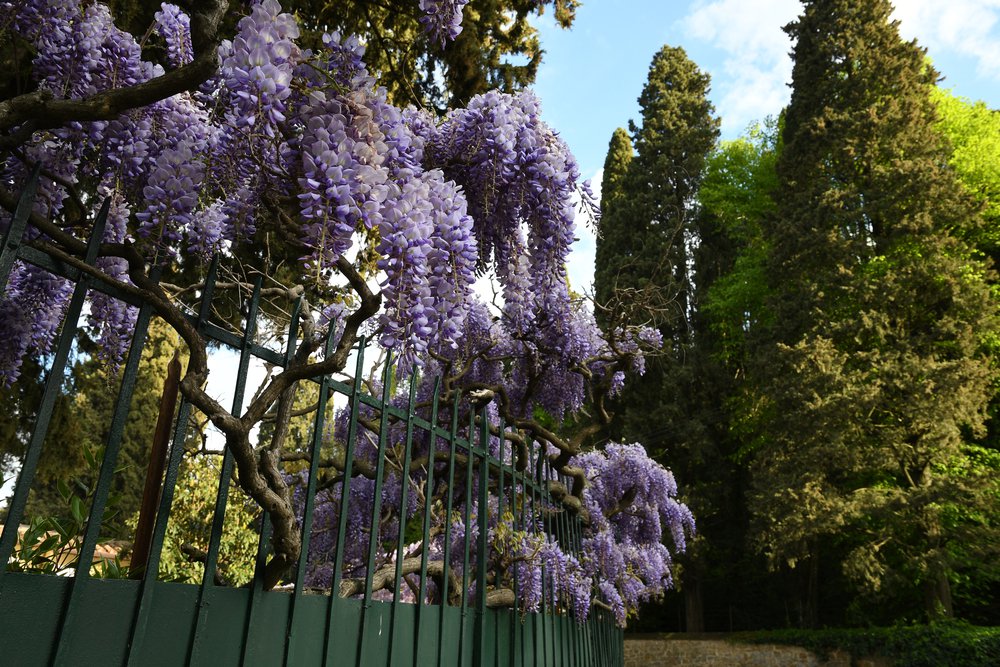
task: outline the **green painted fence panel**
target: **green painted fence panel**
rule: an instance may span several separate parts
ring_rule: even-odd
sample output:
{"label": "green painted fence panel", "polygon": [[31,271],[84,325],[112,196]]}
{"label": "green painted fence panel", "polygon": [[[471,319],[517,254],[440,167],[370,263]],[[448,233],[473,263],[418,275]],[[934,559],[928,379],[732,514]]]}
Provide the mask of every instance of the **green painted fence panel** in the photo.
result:
{"label": "green painted fence panel", "polygon": [[438,641],[442,607],[434,605],[421,605],[417,611],[417,645],[414,658],[418,658],[409,664],[421,667],[425,665],[429,667],[438,665],[440,661],[440,655],[442,647]]}
{"label": "green painted fence panel", "polygon": [[13,667],[25,667],[46,664],[58,632],[58,610],[62,608],[68,592],[69,584],[67,579],[33,574],[8,573],[0,599],[0,650],[2,654],[2,665]]}
{"label": "green painted fence panel", "polygon": [[153,582],[152,598],[155,602],[150,607],[150,612],[147,623],[148,630],[137,647],[136,664],[145,665],[162,664],[183,665],[185,660],[192,633],[192,621],[195,617],[198,591],[197,587],[187,584],[164,582]]}
{"label": "green painted fence panel", "polygon": [[[295,635],[295,665],[322,665],[325,640],[332,643],[332,666],[355,664],[361,639],[367,645],[368,659],[363,665],[468,667],[474,665],[547,666],[585,664],[600,666],[621,664],[622,631],[592,618],[583,626],[564,616],[534,614],[520,615],[508,610],[487,610],[483,660],[475,663],[473,653],[478,614],[468,609],[463,640],[459,642],[462,608],[373,601],[367,610],[366,636],[361,637],[362,601],[350,599],[333,599],[333,633],[324,638],[331,597],[324,595],[303,595],[296,613],[305,631]],[[64,603],[71,583],[67,578],[9,572],[5,582],[3,603],[0,607],[0,665],[7,667],[32,667],[50,664],[52,648],[58,632],[58,611]],[[141,581],[83,579],[78,584],[76,622],[61,665],[118,665],[124,662],[131,629],[130,625]],[[139,647],[138,664],[151,667],[186,664],[187,648],[197,614],[199,585],[156,582],[147,633]],[[209,588],[203,617],[206,641],[194,665],[210,667],[241,664],[241,630],[250,606],[250,589]],[[267,592],[258,597],[255,626],[245,664],[249,667],[283,665],[292,595],[282,592]],[[395,636],[390,634],[394,613],[397,621]],[[416,628],[424,630],[418,647]]]}
{"label": "green painted fence panel", "polygon": [[289,636],[289,640],[292,644],[288,653],[294,661],[287,664],[321,665],[324,653],[325,639],[325,632],[316,629],[325,629],[327,620],[328,602],[327,596],[317,595],[303,595],[298,598],[295,609],[296,623],[306,630],[297,632]]}
{"label": "green painted fence panel", "polygon": [[412,666],[415,647],[417,620],[417,606],[413,604],[405,604],[399,603],[392,605],[391,613],[392,619],[391,648],[390,663],[391,667],[407,667]]}
{"label": "green painted fence panel", "polygon": [[[617,667],[623,663],[623,636],[608,613],[597,609],[584,624],[563,614],[568,601],[547,599],[538,613],[486,607],[488,585],[508,585],[489,573],[487,513],[478,514],[475,546],[467,529],[463,541],[452,546],[452,521],[445,521],[441,558],[444,564],[443,587],[429,586],[428,548],[421,549],[420,572],[401,577],[409,525],[401,520],[395,539],[379,537],[387,451],[400,445],[387,439],[392,423],[405,425],[403,469],[409,470],[417,442],[431,441],[436,457],[421,488],[428,497],[446,485],[437,505],[448,516],[460,509],[468,526],[472,527],[471,503],[512,513],[515,530],[543,530],[570,550],[579,550],[581,526],[577,517],[544,509],[549,500],[546,482],[556,480],[539,451],[530,451],[526,469],[516,470],[505,454],[509,432],[503,423],[489,424],[485,405],[459,419],[462,391],[449,389],[445,398],[438,378],[429,404],[416,411],[415,368],[404,374],[385,361],[381,398],[364,393],[365,339],[355,346],[355,375],[346,382],[334,375],[302,379],[319,385],[319,406],[327,407],[335,394],[349,406],[343,474],[331,582],[319,584],[331,590],[316,592],[305,587],[308,548],[287,580],[297,591],[264,591],[261,576],[267,545],[265,520],[255,582],[243,588],[219,587],[214,580],[230,483],[232,452],[225,453],[203,580],[199,585],[157,581],[158,565],[168,524],[191,406],[183,399],[174,423],[173,446],[161,491],[148,560],[141,580],[92,579],[89,567],[107,503],[139,356],[145,341],[145,325],[138,326],[115,407],[113,422],[82,542],[83,560],[71,566],[72,578],[26,573],[4,566],[16,547],[18,525],[29,518],[25,513],[52,410],[74,342],[87,290],[97,290],[135,306],[143,306],[133,294],[92,278],[25,240],[25,220],[34,196],[32,179],[0,244],[0,295],[16,262],[29,262],[74,283],[74,298],[50,364],[49,377],[26,450],[0,539],[0,667],[88,666],[204,666],[507,667]],[[262,278],[258,276],[237,333],[211,321],[219,258],[213,260],[206,275],[200,303],[187,316],[206,341],[240,354],[232,411],[239,414],[251,359],[285,369],[295,353],[297,332],[293,315],[284,353],[264,347],[255,337]],[[372,420],[363,425],[378,437],[372,510],[364,538],[367,548],[364,568],[344,562],[355,443],[362,406]],[[309,439],[307,500],[301,518],[303,544],[308,545],[327,417],[318,410]],[[391,593],[373,590],[373,571],[393,561],[397,562]],[[109,206],[106,201],[81,260],[93,265]],[[335,595],[344,576],[365,576],[364,594],[348,599]],[[410,520],[428,546],[432,504]],[[415,487],[405,486],[397,506],[384,508],[401,516]],[[396,381],[410,392],[406,407],[391,402]],[[524,585],[515,572],[511,583],[515,598]],[[489,444],[492,436],[500,437],[499,455]],[[326,354],[334,350],[334,332],[326,340]],[[549,587],[551,574],[543,570],[543,587]],[[140,321],[148,320],[148,304]]]}

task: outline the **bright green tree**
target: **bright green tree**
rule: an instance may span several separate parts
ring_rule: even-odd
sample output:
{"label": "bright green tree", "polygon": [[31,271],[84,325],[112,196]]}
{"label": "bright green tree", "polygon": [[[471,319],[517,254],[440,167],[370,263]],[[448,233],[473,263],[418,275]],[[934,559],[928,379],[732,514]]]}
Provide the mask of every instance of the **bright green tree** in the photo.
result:
{"label": "bright green tree", "polygon": [[760,323],[769,321],[766,309],[767,282],[764,265],[767,253],[763,233],[763,223],[774,211],[773,196],[778,185],[775,163],[779,152],[780,127],[777,119],[769,118],[764,123],[751,125],[744,136],[723,143],[709,157],[699,195],[700,208],[699,237],[710,241],[699,245],[695,265],[701,277],[696,287],[704,293],[698,299],[708,331],[704,334],[713,336],[717,355],[725,362],[734,377],[740,378],[744,375],[750,337]]}
{"label": "bright green tree", "polygon": [[[956,602],[973,613],[990,608],[1000,592],[1000,566],[990,550],[981,547],[1000,543],[1000,383],[993,388],[986,436],[978,440],[978,446],[969,445],[965,459],[956,462],[955,475],[965,481],[970,493],[979,501],[969,506],[952,507],[952,515],[960,529],[969,523],[980,528],[979,533],[955,544],[952,552],[958,573],[954,590]],[[990,279],[994,290],[998,289],[996,269],[1000,260],[1000,112],[989,108],[982,102],[973,102],[940,88],[933,88],[932,95],[938,110],[938,128],[950,141],[952,148],[949,162],[965,188],[982,206],[982,226],[967,230],[968,240],[991,261],[994,271]],[[986,623],[996,622],[988,613],[973,619]]]}
{"label": "bright green tree", "polygon": [[983,207],[982,215],[983,223],[972,240],[989,255],[995,266],[1000,257],[1000,111],[989,109],[983,101],[974,102],[956,96],[949,91],[934,87],[932,94],[938,113],[937,127],[951,142],[952,149],[949,162],[962,183]]}
{"label": "bright green tree", "polygon": [[[212,526],[222,460],[220,455],[193,452],[182,460],[160,561],[159,576],[163,580],[200,583],[204,570],[204,559],[208,549]],[[258,541],[259,509],[236,484],[231,483],[220,543],[219,575],[228,585],[241,586],[252,580]],[[138,521],[138,514],[128,516],[128,526],[134,531]]]}
{"label": "bright green tree", "polygon": [[[815,594],[821,545],[867,593],[912,601],[922,596],[928,616],[950,615],[955,546],[977,527],[974,521],[956,523],[948,508],[975,506],[979,501],[955,471],[966,468],[968,436],[982,431],[994,373],[986,340],[996,333],[995,303],[987,283],[987,271],[964,238],[981,224],[977,207],[948,166],[949,146],[935,128],[936,110],[929,91],[937,76],[915,43],[901,41],[887,0],[805,0],[803,16],[785,28],[794,39],[792,98],[786,111],[775,213],[764,227],[770,322],[755,353],[756,414],[762,445],[755,450],[752,506],[759,523],[759,544],[773,564],[808,565]],[[804,622],[818,622],[816,594],[809,597]]]}

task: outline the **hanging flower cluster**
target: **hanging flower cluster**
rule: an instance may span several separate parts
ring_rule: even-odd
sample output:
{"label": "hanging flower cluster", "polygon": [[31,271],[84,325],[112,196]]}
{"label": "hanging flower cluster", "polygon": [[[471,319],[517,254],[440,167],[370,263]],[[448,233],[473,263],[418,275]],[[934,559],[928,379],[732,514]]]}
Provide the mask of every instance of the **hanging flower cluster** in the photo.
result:
{"label": "hanging flower cluster", "polygon": [[[35,205],[38,214],[57,222],[66,219],[71,190],[82,192],[87,202],[111,200],[104,241],[134,243],[151,262],[162,263],[263,251],[263,230],[276,231],[300,253],[299,278],[322,295],[357,250],[374,251],[382,309],[370,322],[382,346],[395,352],[404,367],[423,365],[421,396],[430,395],[429,378],[463,369],[458,384],[502,387],[507,415],[530,417],[540,408],[557,420],[582,408],[588,384],[620,389],[622,359],[641,372],[644,351],[657,345],[653,332],[616,332],[612,344],[601,334],[590,311],[570,296],[565,267],[574,234],[575,197],[581,190],[578,168],[565,143],[542,121],[539,102],[531,92],[482,94],[442,119],[392,105],[364,64],[364,48],[356,37],[328,33],[314,52],[298,47],[299,23],[274,0],[254,0],[233,37],[219,46],[219,71],[196,91],[167,98],[107,121],[77,122],[33,135],[17,154],[0,156],[0,183],[13,192],[22,187],[33,163],[45,168]],[[670,553],[660,540],[669,531],[678,550],[693,525],[668,472],[648,459],[639,447],[613,446],[605,453],[582,454],[573,462],[590,480],[583,502],[592,520],[585,540],[571,548],[542,527],[546,508],[535,502],[526,514],[504,518],[497,507],[465,503],[458,514],[490,516],[487,555],[498,588],[518,580],[521,609],[534,610],[544,603],[563,605],[585,619],[594,595],[613,607],[618,617],[669,585]],[[33,75],[38,88],[58,99],[78,99],[152,80],[164,74],[163,66],[146,60],[136,38],[115,26],[107,6],[88,0],[0,1],[0,29],[13,29],[34,48]],[[67,282],[31,265],[18,263],[0,300],[0,383],[14,382],[26,354],[48,354],[73,292]],[[90,296],[88,325],[109,365],[125,357],[136,310],[99,292]],[[382,505],[398,509],[379,523],[388,538],[422,509],[414,492],[401,510],[402,489],[418,486],[435,464],[426,441],[413,454],[428,461],[422,472],[392,470],[382,488]],[[177,6],[164,2],[152,26],[170,68],[193,60],[190,20]],[[375,484],[364,476],[352,480],[345,574],[361,576],[366,527],[362,517],[374,507]],[[419,0],[425,31],[440,42],[456,38],[466,0]],[[437,538],[423,547],[443,559],[445,534],[456,540],[479,526],[436,511]],[[473,294],[475,279],[492,271],[502,288],[503,306],[496,315]],[[331,543],[317,536],[308,555],[316,582],[329,575]],[[335,533],[340,486],[334,485],[317,507],[316,523]],[[101,256],[97,266],[116,281],[129,281],[124,260]],[[348,316],[351,303],[315,304],[326,324]],[[360,466],[378,455],[361,437],[355,451]],[[551,457],[544,444],[531,442],[530,457]],[[623,497],[636,499],[629,512],[615,512]],[[6,230],[10,215],[0,212],[0,231]],[[499,441],[493,436],[490,453],[500,457]]]}

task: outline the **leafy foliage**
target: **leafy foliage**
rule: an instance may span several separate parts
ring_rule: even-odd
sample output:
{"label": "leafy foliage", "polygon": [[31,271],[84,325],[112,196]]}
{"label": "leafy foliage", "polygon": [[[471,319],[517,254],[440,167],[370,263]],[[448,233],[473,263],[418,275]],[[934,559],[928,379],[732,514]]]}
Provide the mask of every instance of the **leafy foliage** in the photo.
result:
{"label": "leafy foliage", "polygon": [[[82,545],[82,537],[87,525],[88,505],[95,493],[97,487],[75,480],[71,485],[60,479],[57,483],[58,494],[64,506],[61,516],[36,514],[18,537],[12,557],[6,568],[12,571],[53,574],[77,568],[80,559],[79,552]],[[119,558],[119,553],[112,558],[98,558],[91,566],[91,574],[103,578],[125,578],[126,571]],[[84,446],[83,451],[87,471],[95,478],[100,466],[100,451]],[[117,499],[112,495],[105,510],[105,522],[117,509]]]}
{"label": "leafy foliage", "polygon": [[880,656],[886,658],[899,667],[935,667],[946,664],[955,667],[987,667],[994,664],[996,657],[1000,652],[1000,629],[974,626],[956,620],[925,625],[859,629],[789,630],[736,634],[731,639],[739,642],[784,644],[803,647],[827,657],[836,650],[845,651],[855,658]]}
{"label": "leafy foliage", "polygon": [[818,555],[818,545],[830,537],[840,542],[831,549],[850,577],[869,592],[923,587],[928,615],[951,614],[949,580],[955,570],[950,549],[964,539],[947,517],[950,505],[978,506],[978,493],[949,472],[968,433],[981,433],[994,372],[983,338],[996,329],[995,308],[983,267],[963,237],[979,225],[978,211],[947,166],[948,146],[934,129],[935,111],[929,92],[936,76],[915,44],[902,42],[889,18],[889,2],[806,1],[804,15],[787,29],[795,40],[792,99],[785,116],[784,145],[777,163],[776,213],[764,227],[771,322],[756,353],[755,368],[763,442],[754,459],[755,490],[750,503],[759,521],[760,546],[774,564],[793,565]]}
{"label": "leafy foliage", "polygon": [[[400,106],[412,104],[440,113],[452,107],[464,106],[474,96],[496,88],[508,93],[520,90],[533,82],[543,54],[533,20],[549,9],[562,28],[571,27],[578,0],[479,0],[470,4],[468,0],[391,0],[377,3],[292,0],[283,4],[285,9],[296,16],[303,29],[302,44],[310,48],[322,46],[322,33],[336,31],[343,35],[357,35],[365,46],[366,61],[372,70],[381,73],[380,82],[387,90],[390,99]],[[124,28],[133,34],[143,34],[161,7],[157,0],[115,0],[108,3]]]}
{"label": "leafy foliage", "polygon": [[[200,583],[204,570],[202,559],[207,550],[219,481],[219,457],[198,454],[185,457],[179,473],[159,567],[159,576],[162,580]],[[236,586],[246,585],[253,578],[254,564],[259,538],[258,524],[259,510],[235,485],[231,488],[220,543],[219,574],[226,583]],[[129,525],[134,529],[139,517],[136,513],[129,518]]]}

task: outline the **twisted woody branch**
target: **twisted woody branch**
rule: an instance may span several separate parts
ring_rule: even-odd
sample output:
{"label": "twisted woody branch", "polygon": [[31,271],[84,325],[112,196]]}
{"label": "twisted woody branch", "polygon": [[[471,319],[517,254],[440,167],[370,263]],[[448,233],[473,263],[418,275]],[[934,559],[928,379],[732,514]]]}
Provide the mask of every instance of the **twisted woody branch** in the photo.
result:
{"label": "twisted woody branch", "polygon": [[191,37],[194,57],[191,62],[150,80],[135,85],[107,90],[82,99],[55,99],[49,90],[34,91],[0,102],[0,150],[11,150],[29,140],[34,132],[61,127],[70,122],[111,120],[128,110],[143,107],[183,92],[195,90],[215,73],[218,67],[219,26],[229,9],[229,1],[212,0],[205,2],[182,2],[190,12]]}

